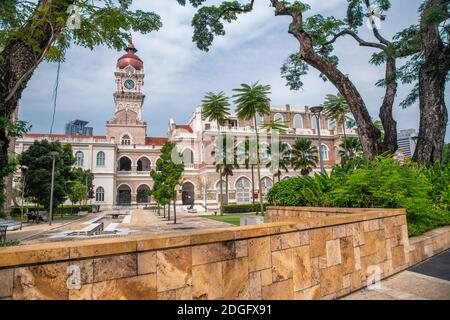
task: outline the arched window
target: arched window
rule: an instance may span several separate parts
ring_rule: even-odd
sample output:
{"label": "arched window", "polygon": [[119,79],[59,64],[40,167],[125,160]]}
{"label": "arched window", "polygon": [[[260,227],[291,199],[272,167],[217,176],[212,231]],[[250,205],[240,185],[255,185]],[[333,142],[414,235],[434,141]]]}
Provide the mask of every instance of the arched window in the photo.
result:
{"label": "arched window", "polygon": [[79,167],[83,166],[84,160],[84,153],[81,151],[77,151],[75,154],[76,161],[75,165]]}
{"label": "arched window", "polygon": [[329,149],[327,145],[323,144],[321,145],[321,149],[322,159],[325,160],[329,160]]}
{"label": "arched window", "polygon": [[191,149],[187,148],[183,151],[182,156],[183,154],[183,161],[185,165],[192,165],[193,163],[193,153]]}
{"label": "arched window", "polygon": [[150,188],[146,185],[142,185],[138,187],[137,191],[137,195],[136,200],[137,198],[137,203],[148,203],[149,201],[149,196]]}
{"label": "arched window", "polygon": [[97,157],[96,162],[97,166],[105,166],[105,153],[102,151],[100,151],[97,153]]}
{"label": "arched window", "polygon": [[137,162],[137,171],[144,171],[146,172],[151,170],[151,163],[149,159],[145,157],[141,157]]}
{"label": "arched window", "polygon": [[99,186],[98,188],[97,186],[96,193],[96,201],[99,202],[103,202],[105,197],[105,192],[103,187]]}
{"label": "arched window", "polygon": [[119,159],[119,171],[131,171],[131,166],[132,162],[131,161],[128,157],[124,156]]}
{"label": "arched window", "polygon": [[[311,128],[313,129],[317,129],[317,117],[313,115],[311,115]],[[320,119],[319,120],[320,122]],[[320,126],[320,123],[319,124]]]}
{"label": "arched window", "polygon": [[265,196],[267,195],[267,193],[272,186],[273,185],[273,181],[268,177],[265,177],[261,179],[262,191],[263,197],[265,200]]}
{"label": "arched window", "polygon": [[195,187],[190,181],[183,183],[182,188],[182,205],[194,205],[195,201]]}
{"label": "arched window", "polygon": [[293,122],[294,128],[303,128],[303,120],[301,115],[300,114],[296,114],[294,117]]}
{"label": "arched window", "polygon": [[242,177],[237,180],[236,185],[236,194],[237,204],[243,204],[250,203],[252,198],[251,189],[251,183],[249,179],[245,177]]}
{"label": "arched window", "polygon": [[124,145],[130,145],[131,143],[131,139],[129,135],[124,135],[121,140],[121,144]]}
{"label": "arched window", "polygon": [[284,118],[282,114],[278,113],[276,113],[273,118],[274,122],[277,122],[281,124],[284,124]]}

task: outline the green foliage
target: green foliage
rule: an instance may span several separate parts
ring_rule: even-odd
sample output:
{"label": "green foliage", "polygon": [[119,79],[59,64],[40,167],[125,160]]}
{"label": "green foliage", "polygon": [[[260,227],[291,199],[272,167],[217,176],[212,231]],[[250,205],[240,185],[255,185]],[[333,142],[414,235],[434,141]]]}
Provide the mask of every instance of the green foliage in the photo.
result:
{"label": "green foliage", "polygon": [[353,159],[357,157],[361,154],[362,150],[360,142],[358,138],[356,137],[348,137],[350,138],[345,138],[343,142],[340,145],[339,155],[341,158],[341,162],[346,162]]}
{"label": "green foliage", "polygon": [[230,107],[229,99],[224,92],[219,92],[221,93],[215,94],[209,91],[202,101],[202,107],[203,105],[202,114],[203,121],[207,119],[212,122],[213,121],[217,122],[217,126],[223,125],[230,115],[230,110],[229,105]]}
{"label": "green foliage", "polygon": [[223,208],[223,212],[226,213],[240,213],[259,212],[260,210],[260,205],[259,203],[257,204],[234,204],[224,205]]}
{"label": "green foliage", "polygon": [[[139,10],[130,10],[133,0],[124,0],[120,1],[106,0],[93,2],[82,0],[76,0],[71,3],[68,0],[64,3],[55,3],[18,0],[2,0],[0,6],[0,47],[5,46],[16,40],[24,41],[38,52],[42,49],[37,34],[42,34],[49,23],[53,26],[53,30],[62,30],[56,33],[57,37],[45,53],[45,58],[50,61],[63,61],[65,53],[72,43],[91,49],[97,46],[102,45],[119,50],[125,47],[126,42],[131,40],[131,32],[138,32],[145,34],[158,29],[162,26],[160,18],[156,13]],[[68,9],[70,4],[76,5],[80,14],[80,28],[66,28],[66,22],[72,14]],[[23,26],[28,21],[26,32]]]}
{"label": "green foliage", "polygon": [[20,245],[20,241],[9,241],[5,242],[1,242],[0,244],[0,247],[5,247],[16,246]]}
{"label": "green foliage", "polygon": [[84,184],[79,181],[74,181],[70,186],[68,192],[68,197],[72,203],[77,203],[82,201],[86,196],[86,189]]}
{"label": "green foliage", "polygon": [[58,154],[55,158],[54,197],[54,207],[64,202],[66,197],[68,186],[71,180],[72,172],[72,166],[76,160],[72,154],[72,146],[67,144],[63,146],[58,142],[50,142],[45,140],[41,141],[36,141],[31,145],[29,149],[22,153],[20,157],[20,165],[28,167],[26,174],[26,181],[25,196],[34,198],[37,203],[42,204],[48,209],[50,205],[50,192],[52,169],[52,157],[49,152],[57,152]]}
{"label": "green foliage", "polygon": [[255,120],[256,115],[264,116],[265,115],[270,114],[270,98],[268,97],[270,93],[270,85],[262,85],[257,82],[251,85],[245,84],[241,84],[240,88],[233,89],[234,92],[236,92],[233,96],[236,107],[236,111],[237,115],[240,119],[247,120]]}
{"label": "green foliage", "polygon": [[443,165],[450,165],[450,143],[449,143],[444,146],[442,155],[442,159],[441,161]]}
{"label": "green foliage", "polygon": [[285,206],[312,206],[335,207],[371,208],[406,208],[407,212],[409,234],[414,235],[419,234],[436,227],[450,224],[450,167],[437,164],[431,168],[422,169],[412,162],[408,162],[401,164],[390,158],[380,156],[368,164],[361,158],[357,158],[339,166],[335,166],[330,177],[325,173],[318,175],[292,178],[276,183],[269,191],[267,197],[269,204]]}
{"label": "green foliage", "polygon": [[149,195],[153,196],[156,202],[161,205],[165,205],[170,204],[170,201],[176,197],[176,186],[180,184],[181,177],[184,170],[184,164],[172,159],[172,156],[175,155],[181,158],[181,154],[176,151],[176,145],[172,142],[168,141],[162,146],[160,158],[156,161],[156,170],[151,170],[150,175],[155,183]]}

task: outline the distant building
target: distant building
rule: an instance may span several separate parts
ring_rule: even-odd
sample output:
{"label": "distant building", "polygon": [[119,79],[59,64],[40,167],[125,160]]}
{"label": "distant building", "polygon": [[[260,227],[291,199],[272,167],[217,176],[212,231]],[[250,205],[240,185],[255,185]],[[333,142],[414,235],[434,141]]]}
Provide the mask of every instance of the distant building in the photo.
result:
{"label": "distant building", "polygon": [[89,123],[88,121],[80,120],[76,119],[78,120],[71,121],[66,124],[65,131],[65,135],[69,135],[93,136],[93,128],[91,127],[87,127],[85,126]]}
{"label": "distant building", "polygon": [[407,129],[405,130],[400,130],[397,137],[398,141],[398,146],[399,150],[401,150],[405,158],[406,157],[412,157],[415,151],[416,145],[415,137],[416,138],[417,137],[417,133],[415,129]]}

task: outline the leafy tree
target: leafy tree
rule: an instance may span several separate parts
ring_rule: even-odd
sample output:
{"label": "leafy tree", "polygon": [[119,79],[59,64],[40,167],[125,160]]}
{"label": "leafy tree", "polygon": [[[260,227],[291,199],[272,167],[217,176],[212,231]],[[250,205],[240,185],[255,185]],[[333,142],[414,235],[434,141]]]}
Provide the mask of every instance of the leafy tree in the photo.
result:
{"label": "leafy tree", "polygon": [[306,139],[302,138],[298,138],[293,146],[291,153],[291,163],[294,170],[300,170],[301,175],[305,176],[310,174],[314,168],[317,164],[318,158],[315,154],[317,153],[317,147],[313,146],[311,140]]}
{"label": "leafy tree", "polygon": [[79,203],[81,210],[81,203],[86,197],[86,190],[85,185],[81,182],[76,180],[71,183],[68,191],[67,195],[69,199],[72,203],[72,205],[75,203]]}
{"label": "leafy tree", "polygon": [[[22,94],[37,67],[44,59],[48,61],[64,61],[65,54],[72,43],[91,49],[96,46],[101,45],[118,50],[124,48],[127,41],[131,41],[131,31],[138,32],[145,34],[160,28],[161,24],[159,16],[155,13],[130,9],[134,1],[130,0],[115,1],[111,0],[94,1],[78,0],[40,0],[36,1],[22,0],[1,0],[0,5],[0,155],[0,181],[11,172],[4,169],[8,167],[8,154],[9,138],[14,138],[13,132],[23,131],[24,122],[14,123],[12,119]],[[79,16],[80,28],[71,22],[78,22]],[[4,187],[2,183],[0,190],[2,194]]]}
{"label": "leafy tree", "polygon": [[341,151],[340,149],[339,154],[342,160],[342,162],[346,162],[349,160],[359,156],[362,150],[361,151],[361,146],[358,138],[354,137],[349,137],[344,140],[340,145]]}
{"label": "leafy tree", "polygon": [[[207,119],[212,122],[215,121],[217,126],[218,134],[219,139],[221,139],[221,133],[220,128],[225,122],[228,118],[230,114],[229,105],[230,107],[229,99],[223,91],[217,94],[210,92],[209,91],[202,101],[203,108],[202,111],[202,116],[203,120]],[[220,185],[220,214],[223,215],[223,187],[221,182]],[[216,163],[216,168],[218,169],[220,180],[222,179],[223,174],[222,172],[223,168],[220,164],[218,168]],[[218,143],[221,150],[218,151],[223,155],[219,158],[224,160],[223,144]]]}
{"label": "leafy tree", "polygon": [[[235,145],[227,145],[227,136],[220,136],[217,142],[215,150],[212,151],[212,156],[221,160],[218,162],[214,160],[214,164],[219,175],[221,183],[224,176],[225,178],[225,191],[226,199],[225,203],[228,204],[229,195],[228,184],[229,180],[229,176],[233,176],[233,170],[239,168],[237,161],[236,153],[233,153],[234,156],[232,160],[227,157],[227,154],[232,154],[235,149]],[[221,184],[221,197],[223,187]],[[229,150],[231,146],[234,149]]]}
{"label": "leafy tree", "polygon": [[414,84],[413,90],[400,105],[404,107],[410,106],[419,99],[420,117],[420,125],[417,145],[413,159],[421,164],[433,163],[441,158],[445,138],[446,128],[448,121],[448,113],[445,101],[445,83],[450,79],[448,75],[450,70],[450,45],[449,41],[450,19],[450,2],[446,0],[425,0],[419,8],[420,18],[419,24],[412,25],[398,33],[395,38],[395,49],[404,57],[410,57],[407,61],[398,71],[398,76],[403,83]]}
{"label": "leafy tree", "polygon": [[82,200],[92,199],[95,198],[94,185],[93,183],[94,177],[93,173],[89,170],[84,170],[81,168],[73,168],[72,172],[71,173],[71,180],[72,182],[76,181],[81,183],[84,187],[84,192],[85,194]]}
{"label": "leafy tree", "polygon": [[[152,190],[152,194],[157,202],[162,205],[169,205],[168,210],[168,218],[170,221],[170,204],[173,199],[174,223],[176,223],[176,186],[180,185],[182,174],[184,170],[184,163],[176,163],[172,157],[173,152],[177,152],[175,143],[167,141],[161,149],[161,154],[156,163],[156,170],[152,170],[150,174],[154,181],[154,185]],[[181,158],[181,154],[177,153],[177,157]]]}
{"label": "leafy tree", "polygon": [[[260,150],[258,124],[257,121],[257,115],[262,116],[270,114],[270,100],[268,96],[270,93],[270,85],[262,85],[257,82],[251,85],[243,84],[242,83],[240,88],[232,89],[236,92],[233,96],[237,115],[240,119],[253,121],[256,135],[256,147],[258,151]],[[260,167],[261,161],[260,152],[257,152],[256,158],[257,174],[259,189],[259,196],[261,211],[262,215],[264,213]]]}
{"label": "leafy tree", "polygon": [[20,164],[28,167],[27,172],[27,181],[25,189],[25,197],[33,197],[36,201],[38,206],[43,205],[48,210],[50,206],[50,192],[51,186],[52,164],[53,161],[50,152],[56,151],[58,154],[55,158],[53,205],[56,208],[58,204],[63,203],[66,198],[67,190],[67,186],[66,182],[70,180],[72,173],[72,166],[76,160],[73,155],[71,145],[67,145],[61,146],[60,142],[48,142],[46,139],[41,141],[36,141],[31,145],[29,149],[24,152],[20,155]]}
{"label": "leafy tree", "polygon": [[[306,12],[310,9],[309,5],[300,1],[269,0],[270,5],[274,8],[275,16],[289,16],[291,20],[288,31],[299,42],[299,52],[291,55],[287,64],[282,68],[282,72],[287,79],[292,89],[299,89],[302,85],[301,76],[307,73],[310,66],[318,70],[322,78],[331,81],[338,90],[345,98],[359,128],[359,133],[363,149],[369,158],[383,150],[379,130],[374,127],[364,101],[359,92],[346,74],[338,69],[338,59],[333,53],[333,43],[342,36],[348,35],[355,39],[358,45],[379,50],[377,57],[386,56],[386,77],[378,83],[387,87],[380,113],[385,129],[389,136],[396,136],[396,124],[392,116],[392,108],[397,86],[395,79],[395,60],[396,56],[391,54],[392,44],[384,38],[374,24],[373,33],[376,41],[370,42],[363,39],[357,33],[358,28],[363,25],[364,11],[367,11],[368,18],[373,19],[375,14],[372,10],[368,0],[350,0],[348,7],[348,18],[339,20],[333,17],[325,17],[319,14],[305,17]],[[200,7],[193,18],[192,23],[194,30],[193,40],[201,50],[208,51],[215,37],[225,35],[224,22],[231,22],[237,20],[239,14],[252,12],[255,0],[244,3],[237,1],[224,1],[219,5],[201,6],[207,0],[189,0],[193,7]],[[380,0],[374,1],[384,11],[390,8],[389,1]],[[188,1],[180,0],[178,2],[184,5]],[[378,60],[373,59],[373,63],[383,63]],[[394,149],[389,144],[383,148]]]}
{"label": "leafy tree", "polygon": [[[275,159],[272,154],[272,146],[269,146],[268,151],[270,157],[270,161],[265,166],[270,169],[274,177],[274,182],[276,176],[279,182],[280,181],[283,169],[286,173],[289,172],[289,168],[291,165],[291,151],[288,144],[284,143],[279,143],[279,155],[278,159]],[[274,159],[278,162],[277,164],[274,163]]]}

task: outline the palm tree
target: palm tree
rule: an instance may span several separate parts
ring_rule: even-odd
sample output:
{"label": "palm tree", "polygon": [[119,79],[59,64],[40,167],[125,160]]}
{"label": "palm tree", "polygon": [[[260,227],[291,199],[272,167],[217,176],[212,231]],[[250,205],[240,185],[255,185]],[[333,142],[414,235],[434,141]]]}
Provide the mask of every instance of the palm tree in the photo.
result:
{"label": "palm tree", "polygon": [[251,158],[255,159],[256,155],[250,155],[250,141],[251,140],[247,139],[243,142],[244,144],[244,152],[242,153],[240,147],[239,149],[237,144],[235,147],[235,151],[234,153],[236,156],[237,167],[238,169],[240,165],[243,161],[244,163],[244,167],[248,170],[250,167],[251,171],[252,193],[252,201],[254,205],[254,199],[253,195],[255,194],[254,171],[254,164],[249,162]]}
{"label": "palm tree", "polygon": [[350,120],[354,120],[347,116],[350,112],[348,104],[344,97],[339,93],[336,95],[332,95],[330,94],[326,95],[325,101],[323,105],[325,114],[327,118],[335,121],[337,126],[342,126],[343,130],[344,138],[345,141],[347,139],[346,132],[346,123]]}
{"label": "palm tree", "polygon": [[304,176],[308,175],[316,165],[318,158],[315,154],[317,151],[317,147],[313,146],[310,140],[302,138],[298,138],[293,146],[291,153],[292,154],[291,161],[292,166],[294,170],[300,169],[300,173]]}
{"label": "palm tree", "polygon": [[[220,126],[224,124],[230,114],[230,107],[229,99],[224,92],[220,92],[219,94],[215,94],[211,92],[208,92],[202,101],[203,110],[202,111],[202,116],[203,120],[208,119],[210,122],[215,121],[217,125],[218,134],[219,138],[221,135],[220,130]],[[220,183],[220,214],[223,215],[223,190],[222,183]],[[222,172],[220,168],[219,175],[220,179],[222,179]]]}
{"label": "palm tree", "polygon": [[[225,186],[226,204],[228,204],[229,195],[228,184],[229,180],[229,176],[233,176],[233,169],[238,169],[239,167],[237,161],[237,157],[235,151],[233,159],[231,162],[227,161],[226,155],[237,148],[233,145],[233,150],[227,150],[226,137],[223,137],[217,142],[223,146],[217,149],[221,153],[218,158],[223,160],[218,163],[214,162],[216,168],[216,172],[218,172],[220,176],[220,181],[222,189],[222,177],[225,177]],[[214,149],[211,153],[212,156],[215,156],[216,152]]]}
{"label": "palm tree", "polygon": [[272,159],[273,161],[272,155],[271,146],[269,146],[268,151],[268,153],[270,157],[270,161],[267,163],[266,167],[271,169],[272,172],[274,177],[274,182],[276,176],[279,182],[281,178],[282,172],[283,169],[287,174],[290,164],[291,166],[291,152],[289,147],[288,144],[284,143],[280,143],[279,146],[279,150],[278,169],[277,167],[275,172],[275,167],[273,166]]}
{"label": "palm tree", "polygon": [[261,211],[262,215],[264,212],[263,205],[262,188],[260,168],[261,158],[260,160],[259,136],[257,119],[257,115],[262,116],[270,114],[270,99],[268,96],[270,93],[270,85],[262,85],[257,82],[252,85],[245,84],[241,84],[242,87],[232,90],[237,93],[233,96],[236,107],[237,116],[241,119],[246,120],[253,120],[256,134],[257,154],[257,170],[259,190],[259,196]]}
{"label": "palm tree", "polygon": [[358,156],[358,155],[362,150],[359,139],[355,137],[350,137],[346,139],[340,144],[340,148],[344,149],[345,151],[340,150],[339,153],[340,156],[343,161],[344,162],[348,160],[352,159]]}

